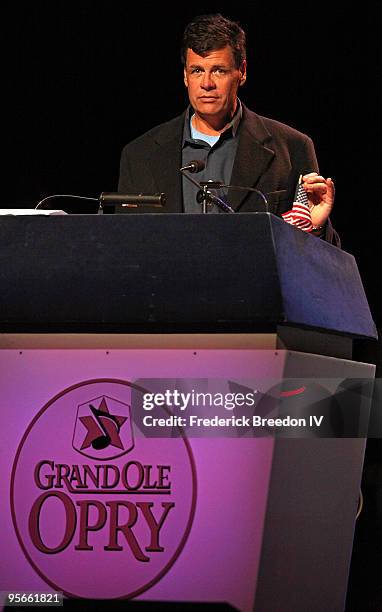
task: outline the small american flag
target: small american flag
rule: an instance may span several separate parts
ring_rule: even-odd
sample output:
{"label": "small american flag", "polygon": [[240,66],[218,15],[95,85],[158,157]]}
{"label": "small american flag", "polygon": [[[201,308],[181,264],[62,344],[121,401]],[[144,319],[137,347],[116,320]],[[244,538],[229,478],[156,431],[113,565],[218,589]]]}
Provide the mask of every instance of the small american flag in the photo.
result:
{"label": "small american flag", "polygon": [[307,195],[303,187],[302,179],[302,175],[300,175],[295,194],[292,209],[282,214],[284,221],[306,232],[311,232],[313,228],[309,206],[309,203]]}

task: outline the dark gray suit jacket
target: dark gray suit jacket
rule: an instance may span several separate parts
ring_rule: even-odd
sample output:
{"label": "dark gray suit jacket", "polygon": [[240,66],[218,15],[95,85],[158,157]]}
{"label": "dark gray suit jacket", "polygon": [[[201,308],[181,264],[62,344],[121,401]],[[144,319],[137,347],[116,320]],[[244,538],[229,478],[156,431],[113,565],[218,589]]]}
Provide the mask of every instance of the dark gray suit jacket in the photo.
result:
{"label": "dark gray suit jacket", "polygon": [[[234,185],[253,187],[263,192],[267,197],[269,204],[269,212],[279,215],[291,208],[299,175],[318,170],[318,166],[313,143],[309,137],[282,123],[257,115],[243,105],[243,115],[239,130],[239,141],[230,183]],[[166,193],[167,201],[164,208],[154,210],[168,213],[183,212],[181,175],[179,171],[182,161],[182,144],[185,113],[170,121],[157,126],[124,147],[121,158],[118,191],[122,193]],[[237,212],[249,212],[264,211],[264,204],[258,195],[248,192],[229,190],[228,201]],[[336,235],[329,222],[325,237],[328,241],[337,243]],[[141,212],[148,212],[145,207]]]}

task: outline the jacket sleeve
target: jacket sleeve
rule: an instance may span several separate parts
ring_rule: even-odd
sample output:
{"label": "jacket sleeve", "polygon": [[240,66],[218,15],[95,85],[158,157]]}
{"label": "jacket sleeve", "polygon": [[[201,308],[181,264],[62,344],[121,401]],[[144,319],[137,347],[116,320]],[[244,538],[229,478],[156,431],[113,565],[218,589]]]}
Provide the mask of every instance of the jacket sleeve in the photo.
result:
{"label": "jacket sleeve", "polygon": [[131,168],[130,167],[128,151],[128,146],[125,146],[122,152],[120,162],[120,169],[118,187],[118,193],[128,193],[132,191]]}
{"label": "jacket sleeve", "polygon": [[[302,161],[301,168],[303,168],[303,173],[305,174],[311,172],[319,172],[319,168],[313,142],[308,136],[305,143],[304,161]],[[325,225],[324,230],[320,237],[322,239],[340,248],[341,247],[341,243],[339,235],[333,227],[333,226],[329,217]]]}

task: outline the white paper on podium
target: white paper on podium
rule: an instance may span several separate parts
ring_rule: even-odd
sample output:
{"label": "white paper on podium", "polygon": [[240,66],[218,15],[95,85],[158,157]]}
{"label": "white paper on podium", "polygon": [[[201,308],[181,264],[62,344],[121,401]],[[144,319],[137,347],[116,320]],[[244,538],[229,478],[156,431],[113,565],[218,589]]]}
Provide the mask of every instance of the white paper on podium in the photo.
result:
{"label": "white paper on podium", "polygon": [[62,210],[58,210],[24,209],[0,209],[0,215],[9,215],[13,216],[20,215],[18,216],[33,215],[66,215],[67,213]]}

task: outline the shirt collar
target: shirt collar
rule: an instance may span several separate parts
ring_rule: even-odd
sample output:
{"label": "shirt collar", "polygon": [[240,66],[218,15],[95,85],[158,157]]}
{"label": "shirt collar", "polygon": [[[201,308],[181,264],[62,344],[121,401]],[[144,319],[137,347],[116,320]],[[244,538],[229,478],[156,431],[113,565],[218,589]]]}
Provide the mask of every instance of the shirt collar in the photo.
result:
{"label": "shirt collar", "polygon": [[232,119],[229,125],[226,129],[227,129],[232,126],[232,133],[234,137],[235,137],[242,117],[243,111],[241,102],[239,98],[237,98],[237,108],[235,114]]}
{"label": "shirt collar", "polygon": [[[235,114],[230,123],[226,127],[222,134],[232,129],[232,136],[236,137],[237,132],[242,117],[243,111],[242,105],[240,100],[241,99],[237,98],[237,108]],[[185,120],[183,134],[183,143],[187,140],[191,140],[191,132],[190,125],[191,119],[194,114],[193,107],[189,106],[186,112],[185,116]]]}

